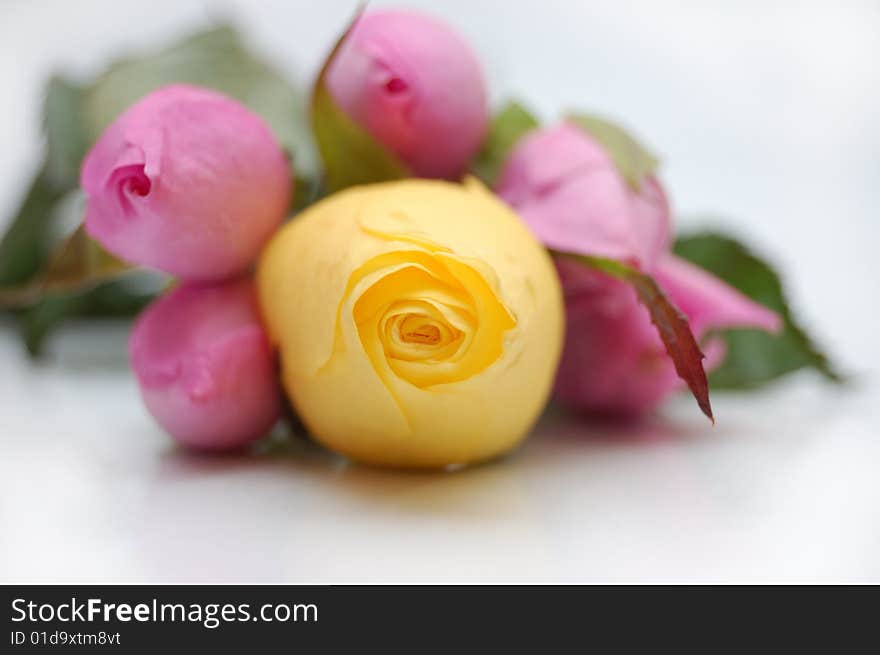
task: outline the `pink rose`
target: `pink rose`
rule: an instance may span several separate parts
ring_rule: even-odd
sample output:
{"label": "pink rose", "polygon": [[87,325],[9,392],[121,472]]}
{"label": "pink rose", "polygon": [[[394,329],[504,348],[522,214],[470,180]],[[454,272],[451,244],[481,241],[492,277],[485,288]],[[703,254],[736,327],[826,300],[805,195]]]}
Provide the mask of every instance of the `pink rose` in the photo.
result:
{"label": "pink rose", "polygon": [[[600,145],[576,126],[565,124],[525,136],[513,150],[500,176],[496,191],[519,213],[545,245],[554,250],[620,259],[652,275],[687,317],[698,341],[714,330],[749,326],[775,332],[781,326],[777,314],[755,303],[719,279],[669,253],[671,230],[669,205],[659,180],[650,176],[637,191],[629,187]],[[563,354],[555,385],[555,396],[564,404],[584,411],[612,414],[638,414],[654,408],[664,397],[683,386],[646,311],[629,285],[568,259],[556,260],[565,296],[567,328]],[[723,339],[713,337],[704,347],[707,371],[722,363],[725,352]]]}
{"label": "pink rose", "polygon": [[219,283],[187,282],[152,303],[137,319],[129,341],[131,361],[147,408],[164,430],[184,445],[194,448],[216,450],[240,447],[264,435],[278,418],[280,410],[280,392],[275,376],[273,355],[261,324],[253,282],[248,277]]}
{"label": "pink rose", "polygon": [[488,108],[484,81],[480,65],[467,43],[444,23],[421,14],[402,11],[377,11],[364,14],[357,21],[330,66],[327,81],[330,91],[343,110],[377,140],[394,153],[418,176],[452,178],[461,174],[481,144],[488,125]]}
{"label": "pink rose", "polygon": [[496,187],[498,194],[517,210],[539,239],[549,248],[617,259],[649,269],[670,245],[671,235],[670,209],[664,191],[655,178],[649,178],[638,192],[634,192],[620,175],[611,159],[600,145],[576,126],[564,123],[557,126],[533,132],[522,138],[511,153],[500,174]]}
{"label": "pink rose", "polygon": [[262,119],[234,100],[213,91],[185,85],[171,85],[155,91],[131,106],[109,126],[84,160],[80,181],[87,197],[85,225],[88,234],[114,254],[134,264],[148,266],[189,279],[219,279],[239,273],[248,266],[287,213],[292,193],[291,170],[279,145]]}

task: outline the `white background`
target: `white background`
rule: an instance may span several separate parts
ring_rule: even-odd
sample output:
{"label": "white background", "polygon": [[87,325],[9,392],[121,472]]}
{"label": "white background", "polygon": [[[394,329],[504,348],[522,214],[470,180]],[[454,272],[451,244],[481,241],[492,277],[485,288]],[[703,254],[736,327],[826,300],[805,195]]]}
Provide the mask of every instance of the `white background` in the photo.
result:
{"label": "white background", "polygon": [[[796,376],[759,396],[715,395],[718,426],[710,430],[688,398],[677,398],[645,426],[595,426],[552,415],[524,448],[503,462],[451,475],[402,474],[352,467],[313,449],[279,458],[198,458],[174,450],[142,409],[125,359],[125,328],[72,325],[51,341],[48,359],[35,365],[25,359],[11,323],[0,323],[0,581],[312,582],[597,581],[880,581],[880,426],[877,223],[880,218],[880,6],[877,2],[685,1],[600,2],[451,0],[401,2],[445,17],[469,38],[485,63],[494,99],[521,96],[548,122],[572,106],[616,116],[659,152],[681,226],[700,225],[710,213],[713,223],[747,237],[782,270],[799,314],[855,381],[848,390],[832,389],[810,374]],[[39,107],[43,82],[53,70],[86,77],[131,48],[153,47],[223,17],[237,19],[255,47],[305,83],[356,6],[355,1],[290,2],[64,0],[0,0],[0,225],[8,219],[40,157]]]}

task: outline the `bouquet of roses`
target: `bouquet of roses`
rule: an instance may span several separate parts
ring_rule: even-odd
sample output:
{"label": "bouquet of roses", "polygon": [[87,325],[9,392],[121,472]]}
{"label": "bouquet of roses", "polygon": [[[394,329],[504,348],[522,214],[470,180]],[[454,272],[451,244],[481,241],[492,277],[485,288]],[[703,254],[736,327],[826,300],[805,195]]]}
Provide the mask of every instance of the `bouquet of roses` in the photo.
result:
{"label": "bouquet of roses", "polygon": [[[584,415],[636,416],[652,410],[673,391],[686,385],[711,420],[709,388],[752,388],[807,365],[836,380],[838,376],[792,317],[774,271],[732,237],[713,232],[673,238],[670,206],[655,156],[619,126],[589,113],[574,112],[544,127],[521,104],[511,102],[492,115],[479,62],[467,44],[445,24],[418,13],[370,10],[357,16],[326,60],[305,106],[296,88],[244,48],[231,28],[212,29],[155,55],[119,62],[90,85],[53,78],[46,97],[46,160],[0,246],[0,304],[19,315],[28,348],[36,354],[46,333],[65,317],[140,313],[130,337],[131,362],[148,410],[168,433],[188,447],[209,450],[240,448],[264,436],[284,413],[284,395],[310,434],[323,445],[360,461],[397,466],[440,467],[486,460],[509,450],[527,435],[550,397]],[[83,223],[58,245],[53,236],[69,215]],[[146,269],[173,276],[173,283],[152,277]]]}

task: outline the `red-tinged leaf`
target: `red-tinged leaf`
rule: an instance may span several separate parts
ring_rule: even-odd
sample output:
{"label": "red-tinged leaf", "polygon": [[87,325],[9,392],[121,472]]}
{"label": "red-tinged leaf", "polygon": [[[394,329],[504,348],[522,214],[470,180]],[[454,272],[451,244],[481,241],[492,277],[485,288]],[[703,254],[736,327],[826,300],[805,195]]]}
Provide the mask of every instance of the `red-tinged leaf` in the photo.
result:
{"label": "red-tinged leaf", "polygon": [[714,423],[709,394],[707,378],[702,362],[704,356],[690,328],[687,318],[666,295],[653,278],[643,273],[634,272],[626,278],[634,288],[640,301],[645,305],[667,351],[674,364],[677,374],[689,387],[703,413]]}
{"label": "red-tinged leaf", "polygon": [[554,255],[573,259],[593,269],[600,271],[630,284],[634,289],[640,302],[646,307],[678,375],[688,386],[703,413],[714,423],[706,374],[702,362],[704,356],[691,330],[687,318],[666,295],[654,279],[649,275],[618,261],[606,258],[554,251]]}

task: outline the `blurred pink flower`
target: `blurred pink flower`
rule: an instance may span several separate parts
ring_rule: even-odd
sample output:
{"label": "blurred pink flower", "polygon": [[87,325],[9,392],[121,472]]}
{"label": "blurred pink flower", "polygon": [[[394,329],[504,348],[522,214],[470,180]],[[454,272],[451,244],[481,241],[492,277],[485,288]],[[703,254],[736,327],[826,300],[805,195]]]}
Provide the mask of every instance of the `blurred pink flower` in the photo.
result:
{"label": "blurred pink flower", "polygon": [[162,428],[184,445],[199,449],[220,450],[240,447],[264,435],[279,417],[281,393],[277,383],[272,352],[260,322],[254,284],[248,277],[219,283],[184,283],[152,303],[137,319],[129,341],[131,361],[146,406]]}
{"label": "blurred pink flower", "polygon": [[358,19],[329,67],[327,81],[330,91],[343,110],[377,140],[394,153],[418,176],[452,178],[461,174],[480,146],[488,125],[488,109],[485,86],[480,64],[466,42],[445,24],[433,18],[412,11],[368,11]]}
{"label": "blurred pink flower", "polygon": [[[663,188],[655,177],[646,178],[638,192],[629,187],[601,146],[576,126],[565,124],[525,136],[511,154],[498,180],[497,191],[523,218],[546,246],[559,251],[619,259],[653,275],[672,301],[686,316],[698,341],[716,329],[747,327],[777,331],[781,325],[779,317],[707,272],[670,254],[671,234],[670,210]],[[567,328],[563,354],[555,386],[555,396],[569,407],[600,414],[637,414],[652,409],[671,392],[683,386],[646,310],[639,302],[631,286],[569,259],[556,259],[565,297]],[[720,365],[725,355],[723,339],[715,337],[704,344],[706,371]]]}
{"label": "blurred pink flower", "polygon": [[[566,338],[554,390],[555,396],[564,404],[575,409],[601,414],[638,414],[653,409],[670,393],[683,387],[684,383],[677,375],[645,307],[639,303],[631,286],[568,259],[558,259],[556,263],[564,291],[566,312]],[[758,328],[773,332],[780,328],[780,320],[775,313],[755,303],[710,274],[672,255],[663,255],[652,273],[670,299],[688,318],[695,337],[700,341],[714,329],[735,328]],[[704,366],[708,372],[721,364],[725,354],[723,338],[713,337],[702,346],[706,356]]]}
{"label": "blurred pink flower", "polygon": [[557,126],[532,132],[521,139],[505,163],[496,185],[496,192],[515,209],[542,242],[551,249],[613,258],[650,269],[671,243],[670,207],[663,189],[655,178],[648,178],[637,193],[630,188],[600,144],[574,125],[563,123]]}
{"label": "blurred pink flower", "polygon": [[185,85],[171,85],[155,91],[131,106],[108,127],[84,160],[80,181],[87,197],[85,225],[88,234],[114,254],[134,264],[148,266],[189,279],[219,279],[245,270],[286,214],[292,193],[291,170],[278,143],[262,119],[234,100],[213,91]]}

